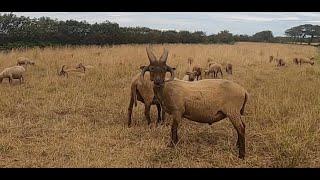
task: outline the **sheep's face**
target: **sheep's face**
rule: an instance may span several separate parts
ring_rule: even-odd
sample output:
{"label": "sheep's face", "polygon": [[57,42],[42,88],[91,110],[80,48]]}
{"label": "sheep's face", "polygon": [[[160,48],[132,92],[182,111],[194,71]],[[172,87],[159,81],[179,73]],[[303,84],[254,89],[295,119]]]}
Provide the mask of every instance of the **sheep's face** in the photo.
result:
{"label": "sheep's face", "polygon": [[158,61],[152,52],[151,52],[149,48],[146,48],[150,64],[149,65],[144,67],[142,71],[142,76],[144,76],[145,72],[148,71],[150,72],[150,80],[153,81],[155,86],[158,87],[163,86],[166,81],[165,80],[166,71],[171,73],[171,77],[169,81],[173,80],[174,78],[174,72],[175,68],[172,68],[166,64],[167,59],[168,55],[168,51],[166,49]]}

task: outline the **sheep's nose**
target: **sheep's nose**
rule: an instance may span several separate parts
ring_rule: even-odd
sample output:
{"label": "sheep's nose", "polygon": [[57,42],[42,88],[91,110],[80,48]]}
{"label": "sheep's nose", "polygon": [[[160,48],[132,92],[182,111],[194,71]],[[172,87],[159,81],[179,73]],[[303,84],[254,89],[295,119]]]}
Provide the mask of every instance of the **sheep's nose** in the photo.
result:
{"label": "sheep's nose", "polygon": [[163,80],[159,77],[156,77],[154,81],[154,84],[158,85],[162,85],[163,84]]}

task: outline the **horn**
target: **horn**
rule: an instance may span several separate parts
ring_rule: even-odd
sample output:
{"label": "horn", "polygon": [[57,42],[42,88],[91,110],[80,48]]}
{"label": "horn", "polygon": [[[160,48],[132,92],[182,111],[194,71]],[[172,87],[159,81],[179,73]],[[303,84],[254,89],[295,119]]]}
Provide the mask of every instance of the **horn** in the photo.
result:
{"label": "horn", "polygon": [[141,74],[141,75],[144,80],[144,75],[146,71],[149,71],[149,66],[145,66],[142,71]]}
{"label": "horn", "polygon": [[150,47],[146,47],[147,54],[149,59],[150,63],[152,63],[156,61],[156,57],[155,56],[150,49]]}
{"label": "horn", "polygon": [[[165,63],[166,63],[168,55],[168,50],[164,48],[163,54],[162,55],[159,60],[160,62]],[[171,66],[170,68],[172,69]]]}
{"label": "horn", "polygon": [[175,74],[173,68],[172,68],[169,66],[167,66],[167,72],[170,72],[171,75],[170,79],[165,82],[170,81],[174,80]]}

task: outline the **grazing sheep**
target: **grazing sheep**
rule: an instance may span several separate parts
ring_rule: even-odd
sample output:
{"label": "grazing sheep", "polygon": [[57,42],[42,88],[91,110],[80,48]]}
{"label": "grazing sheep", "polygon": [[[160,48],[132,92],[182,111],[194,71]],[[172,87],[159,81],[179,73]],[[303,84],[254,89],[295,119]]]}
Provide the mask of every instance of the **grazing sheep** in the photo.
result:
{"label": "grazing sheep", "polygon": [[192,58],[188,58],[188,63],[189,65],[188,72],[193,72],[195,75],[196,80],[200,80],[202,79],[201,74],[202,68],[200,66],[193,63],[194,61]]}
{"label": "grazing sheep", "polygon": [[[129,128],[131,126],[133,105],[137,106],[137,100],[145,104],[145,110],[144,112],[149,126],[151,122],[150,113],[151,105],[156,105],[157,107],[158,113],[158,117],[157,124],[161,122],[164,122],[165,118],[165,113],[162,109],[162,116],[161,113],[161,106],[159,102],[154,95],[153,88],[153,83],[147,78],[143,79],[141,76],[141,72],[135,76],[133,78],[131,82],[131,96],[129,105],[128,110],[128,124]],[[148,77],[151,75],[149,73],[145,75]],[[141,66],[140,69],[142,69],[146,66]]]}
{"label": "grazing sheep", "polygon": [[272,57],[271,55],[269,58],[269,63],[271,63],[274,59],[273,55]]}
{"label": "grazing sheep", "polygon": [[[174,79],[174,72],[172,68],[166,64],[168,55],[168,51],[165,49],[162,55],[158,60],[148,47],[147,52],[150,64],[143,69],[141,73],[142,77],[148,70],[150,73],[150,79],[154,85],[153,89],[156,96],[165,112],[173,116],[173,122],[171,128],[171,137],[170,146],[175,146],[178,142],[178,135],[177,130],[182,118],[184,118],[201,123],[206,123],[210,125],[215,122],[217,122],[228,117],[236,130],[238,135],[237,145],[239,149],[239,158],[245,158],[245,125],[241,118],[244,113],[244,108],[248,98],[248,92],[238,84],[228,80],[218,79],[207,79],[194,82],[190,82]],[[172,77],[168,80],[164,80],[164,74],[169,71]]]}
{"label": "grazing sheep", "polygon": [[23,57],[19,57],[17,63],[18,66],[27,65],[35,65],[35,62],[27,58]]}
{"label": "grazing sheep", "polygon": [[232,64],[228,63],[226,66],[226,71],[228,74],[232,74]]}
{"label": "grazing sheep", "polygon": [[69,68],[65,69],[66,67],[66,65],[63,65],[60,72],[57,74],[60,76],[67,76],[67,79],[70,72],[71,73],[83,73],[84,75],[85,71],[85,68],[79,67],[73,68]]}
{"label": "grazing sheep", "polygon": [[220,71],[221,77],[222,78],[223,78],[222,67],[222,65],[217,63],[213,63],[215,64],[210,64],[209,70],[208,74],[210,75],[211,73],[211,77],[214,78],[218,78],[218,74]]}
{"label": "grazing sheep", "polygon": [[313,57],[308,59],[302,58],[299,59],[299,63],[300,65],[303,64],[309,64],[313,66],[315,62],[314,63],[314,58]]}
{"label": "grazing sheep", "polygon": [[280,58],[281,59],[277,59],[277,64],[278,68],[280,66],[285,66],[285,64],[286,64],[284,60]]}
{"label": "grazing sheep", "polygon": [[21,66],[12,66],[14,67],[5,68],[0,74],[0,82],[2,82],[4,78],[9,78],[9,83],[12,84],[12,80],[15,79],[19,79],[20,81],[20,85],[24,79],[23,77],[25,72],[25,68]]}
{"label": "grazing sheep", "polygon": [[293,58],[293,63],[297,65],[299,64],[299,59],[297,58]]}

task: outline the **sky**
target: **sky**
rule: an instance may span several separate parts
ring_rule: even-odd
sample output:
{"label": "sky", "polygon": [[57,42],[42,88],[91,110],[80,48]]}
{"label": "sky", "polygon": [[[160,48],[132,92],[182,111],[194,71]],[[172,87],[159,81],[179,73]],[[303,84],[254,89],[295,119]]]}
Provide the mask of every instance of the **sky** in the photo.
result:
{"label": "sky", "polygon": [[[44,16],[60,20],[69,20],[71,19],[81,21],[86,21],[90,23],[102,22],[106,20],[117,23],[122,27],[145,27],[162,30],[187,30],[192,32],[197,31],[203,31],[208,35],[217,33],[223,30],[228,30],[234,34],[243,34],[252,35],[257,32],[267,30],[271,30],[275,36],[283,36],[286,29],[303,24],[309,24],[320,25],[320,12],[12,12],[18,16],[25,16],[33,18],[36,17],[36,18]],[[0,15],[7,12],[0,12]]]}

